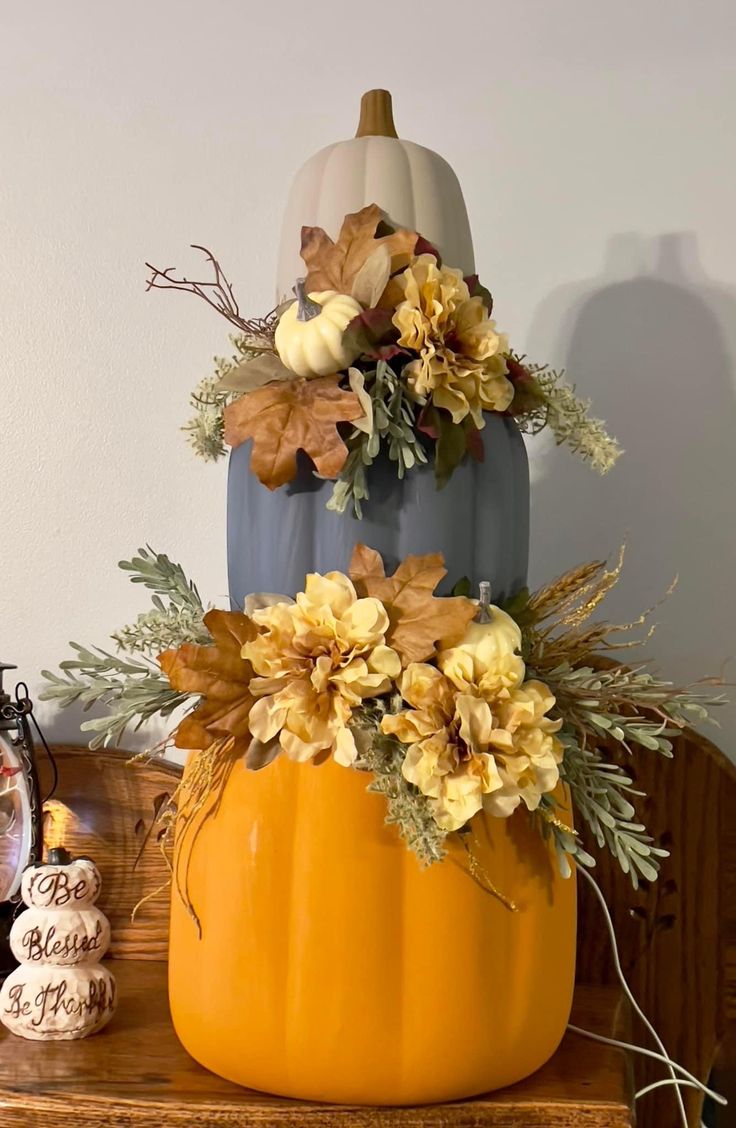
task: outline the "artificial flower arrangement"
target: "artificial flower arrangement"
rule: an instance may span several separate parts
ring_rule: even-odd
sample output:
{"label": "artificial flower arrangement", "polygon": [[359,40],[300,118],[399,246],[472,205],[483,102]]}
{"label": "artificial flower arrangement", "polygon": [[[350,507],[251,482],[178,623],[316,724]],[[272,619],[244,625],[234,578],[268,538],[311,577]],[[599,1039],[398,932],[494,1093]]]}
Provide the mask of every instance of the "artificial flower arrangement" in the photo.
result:
{"label": "artificial flower arrangement", "polygon": [[432,463],[438,487],[442,487],[465,457],[483,460],[482,432],[487,412],[513,416],[523,432],[534,433],[549,425],[558,443],[565,443],[603,474],[613,465],[621,450],[559,373],[529,362],[514,352],[492,318],[493,298],[476,276],[463,277],[462,271],[442,262],[439,252],[417,232],[391,226],[376,203],[346,217],[336,242],[320,227],[303,227],[301,251],[307,275],[295,286],[296,295],[263,318],[247,319],[241,315],[233,289],[213,255],[203,247],[214,273],[213,280],[198,282],[150,266],[149,288],[171,288],[193,293],[206,300],[236,328],[233,358],[217,360],[216,375],[202,381],[191,397],[197,413],[186,428],[196,452],[206,460],[219,458],[226,449],[252,439],[251,469],[268,489],[280,488],[296,476],[298,450],[309,456],[318,475],[336,481],[327,507],[340,513],[351,507],[358,517],[369,494],[368,470],[383,450],[401,478],[417,466]]}
{"label": "artificial flower arrangement", "polygon": [[[469,843],[474,815],[507,818],[521,809],[554,844],[562,872],[594,862],[577,828],[585,823],[598,846],[609,848],[633,882],[655,879],[663,854],[636,817],[634,784],[626,762],[636,749],[670,755],[672,735],[721,700],[691,687],[679,689],[641,665],[614,665],[608,656],[631,625],[591,622],[591,616],[620,575],[622,559],[610,570],[601,561],[578,567],[533,594],[518,591],[505,606],[492,606],[489,584],[473,600],[464,577],[451,577],[452,595],[435,594],[446,575],[442,555],[408,556],[389,577],[379,553],[359,543],[347,571],[307,575],[301,593],[248,596],[242,610],[205,609],[194,584],[164,555],[145,550],[120,566],[154,591],[153,608],[113,637],[125,654],[82,648],[50,680],[44,699],[107,705],[111,716],[86,722],[94,746],[118,742],[128,725],[187,710],[169,738],[198,757],[183,783],[186,811],[199,811],[208,792],[224,786],[230,766],[242,757],[252,770],[265,770],[278,755],[318,765],[327,758],[370,775],[369,788],[385,796],[388,817],[424,865],[443,860],[451,834]],[[360,514],[369,492],[367,471],[383,449],[401,476],[430,461],[440,488],[464,458],[483,458],[480,436],[487,413],[509,414],[528,432],[545,426],[604,473],[621,451],[560,376],[515,355],[491,318],[493,299],[479,281],[443,264],[438,251],[416,232],[392,227],[375,203],[345,218],[336,242],[319,227],[303,227],[301,253],[308,274],[296,285],[296,296],[262,319],[242,318],[232,287],[209,251],[214,280],[199,283],[150,266],[149,288],[175,288],[203,298],[238,329],[233,360],[218,362],[218,374],[194,394],[198,417],[189,427],[196,451],[208,459],[251,439],[251,470],[272,491],[295,478],[299,450],[310,458],[316,475],[336,481],[328,508]],[[486,877],[489,890],[511,903]]]}
{"label": "artificial flower arrangement", "polygon": [[[611,851],[634,884],[655,879],[665,850],[655,844],[635,814],[636,791],[627,763],[635,753],[671,755],[671,738],[688,723],[700,721],[720,698],[698,687],[677,688],[641,664],[617,666],[606,659],[616,647],[638,644],[619,638],[637,625],[591,621],[592,614],[620,577],[622,558],[610,570],[601,561],[578,567],[536,592],[521,591],[505,608],[491,605],[485,584],[477,601],[463,594],[434,595],[446,572],[440,555],[410,556],[389,577],[377,552],[358,544],[348,574],[309,575],[297,597],[253,594],[242,611],[205,610],[196,588],[167,556],[146,550],[120,566],[154,592],[152,609],[112,637],[135,657],[75,646],[78,656],[62,663],[62,675],[43,672],[50,684],[43,697],[61,704],[104,705],[111,715],[85,722],[94,746],[118,742],[127,727],[184,707],[186,712],[166,742],[193,751],[196,760],[177,799],[190,812],[199,810],[208,794],[224,786],[230,769],[241,757],[250,770],[265,770],[279,756],[318,765],[330,757],[346,769],[368,773],[368,788],[385,796],[387,822],[394,823],[423,866],[441,861],[454,834],[472,856],[472,821],[478,812],[505,819],[518,810],[535,821],[542,835],[553,839],[561,871],[569,875],[572,863],[595,865],[580,833]],[[483,875],[486,888],[513,909],[513,892],[496,889],[492,875]]]}

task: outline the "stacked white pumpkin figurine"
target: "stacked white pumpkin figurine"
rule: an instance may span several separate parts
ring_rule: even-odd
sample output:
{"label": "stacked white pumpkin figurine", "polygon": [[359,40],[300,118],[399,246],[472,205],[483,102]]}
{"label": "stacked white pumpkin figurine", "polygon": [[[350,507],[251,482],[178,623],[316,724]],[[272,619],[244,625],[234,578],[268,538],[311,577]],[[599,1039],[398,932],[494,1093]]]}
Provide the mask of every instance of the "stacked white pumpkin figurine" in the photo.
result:
{"label": "stacked white pumpkin figurine", "polygon": [[113,1015],[117,1002],[115,982],[111,973],[99,962],[110,944],[110,928],[108,920],[95,904],[101,888],[100,874],[93,861],[85,857],[72,858],[64,848],[49,850],[47,863],[28,868],[22,877],[21,896],[28,908],[17,916],[10,933],[11,950],[20,964],[5,980],[0,991],[0,1020],[15,1034],[34,1040],[68,1040],[81,1038],[100,1030]]}

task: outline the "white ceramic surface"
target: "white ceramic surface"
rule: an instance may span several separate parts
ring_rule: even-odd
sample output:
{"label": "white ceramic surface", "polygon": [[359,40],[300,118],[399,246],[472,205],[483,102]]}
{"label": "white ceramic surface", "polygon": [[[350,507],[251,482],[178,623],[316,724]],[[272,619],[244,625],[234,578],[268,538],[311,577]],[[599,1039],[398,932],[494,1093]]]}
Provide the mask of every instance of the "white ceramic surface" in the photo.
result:
{"label": "white ceramic surface", "polygon": [[299,254],[302,225],[320,226],[333,238],[337,237],[344,216],[376,202],[397,225],[417,230],[437,248],[448,265],[462,268],[465,274],[474,273],[474,253],[467,211],[458,179],[450,165],[438,154],[413,142],[388,137],[368,136],[335,143],[314,154],[296,173],[289,195],[282,224],[277,277],[277,300],[289,295],[295,279],[304,273],[304,265]]}

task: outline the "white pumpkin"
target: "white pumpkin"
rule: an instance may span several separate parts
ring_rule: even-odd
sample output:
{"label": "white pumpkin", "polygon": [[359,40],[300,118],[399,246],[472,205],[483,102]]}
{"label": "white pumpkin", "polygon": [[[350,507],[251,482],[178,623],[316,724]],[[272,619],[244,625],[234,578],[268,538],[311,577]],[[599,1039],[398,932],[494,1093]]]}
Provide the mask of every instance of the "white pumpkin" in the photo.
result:
{"label": "white pumpkin", "polygon": [[294,278],[305,271],[299,254],[302,225],[319,226],[334,238],[339,232],[344,216],[376,202],[396,225],[417,230],[437,248],[448,265],[461,268],[465,275],[474,273],[473,246],[465,203],[457,177],[447,162],[433,151],[397,137],[393,123],[390,94],[382,89],[366,92],[361,103],[361,119],[355,138],[330,145],[310,158],[297,173],[291,187],[282,225],[277,282],[277,299],[281,299],[291,291]]}
{"label": "white pumpkin", "polygon": [[490,583],[483,580],[480,584],[480,596],[476,618],[467,627],[461,639],[456,641],[439,655],[439,665],[447,673],[453,670],[456,676],[481,684],[486,676],[501,677],[508,687],[520,685],[525,675],[525,663],[519,653],[522,641],[521,631],[514,619],[500,608],[490,603]]}
{"label": "white pumpkin", "polygon": [[21,884],[22,899],[27,905],[42,908],[83,908],[95,902],[101,890],[101,880],[99,872],[92,859],[81,857],[73,859],[63,849],[51,849],[49,853],[49,861],[45,864],[30,867],[24,872]]}
{"label": "white pumpkin", "polygon": [[504,657],[516,654],[521,649],[521,632],[516,622],[501,608],[492,605],[487,608],[490,621],[474,621],[469,624],[462,639],[457,645],[472,656],[481,668],[487,668]]}
{"label": "white pumpkin", "polygon": [[19,962],[65,966],[94,963],[100,960],[107,950],[110,942],[110,925],[103,913],[95,905],[82,909],[59,909],[29,908],[17,917],[10,931],[10,944],[13,954]]}
{"label": "white pumpkin", "polygon": [[0,991],[0,1019],[11,1032],[25,1038],[35,1040],[70,1040],[84,1037],[102,1028],[113,1016],[117,1003],[115,980],[110,972],[100,964],[76,967],[64,967],[28,964],[21,964],[5,980]]}
{"label": "white pumpkin", "polygon": [[344,332],[351,321],[360,313],[362,308],[358,301],[348,295],[327,291],[305,294],[302,280],[296,283],[297,301],[288,307],[281,316],[275,332],[276,349],[283,364],[301,378],[330,375],[350,366],[358,354],[359,347],[349,348],[343,342]]}

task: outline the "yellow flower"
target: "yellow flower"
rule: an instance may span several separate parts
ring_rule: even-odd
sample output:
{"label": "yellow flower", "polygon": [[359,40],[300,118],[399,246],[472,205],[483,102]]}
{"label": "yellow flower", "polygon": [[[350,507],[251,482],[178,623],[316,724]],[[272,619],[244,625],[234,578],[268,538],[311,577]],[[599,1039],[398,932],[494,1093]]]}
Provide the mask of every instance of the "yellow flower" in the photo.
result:
{"label": "yellow flower", "polygon": [[498,729],[494,734],[496,750],[496,760],[503,786],[487,799],[485,807],[493,815],[507,817],[522,801],[530,811],[537,808],[542,795],[554,789],[559,779],[558,766],[562,759],[563,747],[554,734],[561,728],[562,720],[554,721],[546,715],[555,703],[555,698],[545,684],[536,680],[529,680],[497,706]]}
{"label": "yellow flower", "polygon": [[482,807],[484,796],[503,786],[490,746],[494,721],[489,705],[477,697],[456,693],[450,681],[436,668],[424,663],[412,663],[405,670],[401,680],[402,698],[415,708],[383,716],[381,730],[408,745],[402,769],[405,778],[419,788],[429,799],[435,820],[443,829],[456,830],[464,824]]}
{"label": "yellow flower", "polygon": [[470,414],[477,428],[484,427],[483,410],[504,411],[510,404],[515,391],[506,374],[507,370],[504,354],[509,351],[507,338],[496,331],[495,323],[489,318],[481,297],[471,297],[461,271],[438,265],[433,255],[425,254],[417,257],[396,281],[404,297],[394,312],[393,322],[400,332],[399,344],[418,353],[420,357],[406,366],[405,371],[410,388],[421,401],[431,399],[435,406],[447,410],[456,424]]}
{"label": "yellow flower", "polygon": [[562,757],[562,746],[554,735],[562,723],[546,716],[556,701],[546,685],[533,679],[523,683],[524,661],[508,649],[486,663],[481,659],[485,650],[501,649],[504,630],[514,642],[514,633],[501,621],[493,646],[486,639],[471,635],[472,653],[461,645],[438,655],[439,668],[425,664],[409,664],[400,683],[402,697],[412,708],[384,716],[381,729],[408,746],[402,768],[404,777],[428,797],[436,822],[447,831],[458,830],[482,807],[495,816],[508,817],[522,801],[531,810],[537,807],[542,795],[554,789],[559,779],[558,765]]}
{"label": "yellow flower", "polygon": [[251,734],[265,744],[278,736],[281,749],[294,760],[305,761],[328,752],[341,764],[353,764],[358,752],[348,724],[354,707],[365,697],[374,697],[387,692],[402,668],[397,653],[384,644],[389,622],[384,606],[377,598],[358,598],[350,579],[337,571],[325,575],[311,574],[295,603],[279,603],[253,612],[252,620],[261,630],[257,637],[243,646],[242,654],[252,665],[255,675],[248,686],[256,701],[248,717]]}

